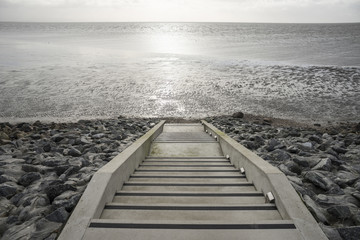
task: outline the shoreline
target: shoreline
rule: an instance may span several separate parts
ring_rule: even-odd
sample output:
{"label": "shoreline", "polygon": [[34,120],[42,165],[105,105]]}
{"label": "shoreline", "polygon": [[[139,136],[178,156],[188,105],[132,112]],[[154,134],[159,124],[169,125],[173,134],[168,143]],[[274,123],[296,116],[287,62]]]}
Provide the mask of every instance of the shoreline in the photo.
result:
{"label": "shoreline", "polygon": [[[5,239],[16,239],[22,234],[39,238],[55,239],[63,227],[94,173],[157,123],[160,118],[126,118],[121,116],[115,119],[80,120],[76,122],[60,123],[44,123],[40,122],[11,124],[7,123],[0,123],[0,210],[0,235]],[[282,171],[287,177],[330,240],[353,239],[344,236],[357,236],[353,231],[360,231],[360,123],[347,123],[325,126],[299,123],[289,120],[237,113],[238,117],[228,116],[213,116],[204,119]],[[161,118],[170,123],[180,122],[184,123],[197,122],[200,119],[168,118]]]}
{"label": "shoreline", "polygon": [[[242,119],[250,123],[270,125],[278,127],[287,127],[308,128],[312,128],[323,131],[326,131],[330,129],[343,131],[344,130],[352,131],[352,129],[360,128],[360,119],[351,121],[336,121],[332,122],[328,121],[326,122],[316,121],[309,119],[307,121],[301,120],[297,121],[292,119],[280,118],[273,117],[264,115],[260,115],[252,114],[244,112]],[[27,123],[32,124],[36,122],[40,122],[44,124],[75,124],[80,121],[104,121],[117,119],[121,118],[128,119],[136,119],[161,120],[165,120],[169,123],[192,123],[199,122],[204,119],[215,117],[220,118],[225,118],[233,116],[233,115],[218,115],[206,116],[201,118],[195,117],[189,117],[191,118],[173,116],[167,117],[152,117],[124,116],[121,115],[117,117],[82,117],[76,121],[72,118],[44,118],[40,120],[37,118],[20,118],[18,119],[0,118],[0,124],[4,124],[7,123],[15,125],[18,124]]]}

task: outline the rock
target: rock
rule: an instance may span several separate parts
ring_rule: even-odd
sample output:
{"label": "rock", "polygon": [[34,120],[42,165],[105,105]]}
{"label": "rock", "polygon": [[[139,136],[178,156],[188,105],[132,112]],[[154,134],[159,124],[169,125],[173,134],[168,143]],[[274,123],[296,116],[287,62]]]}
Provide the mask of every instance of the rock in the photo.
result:
{"label": "rock", "polygon": [[336,146],[332,146],[334,147],[331,147],[333,151],[334,150],[336,153],[340,154],[344,154],[348,151],[347,150],[341,147]]}
{"label": "rock", "polygon": [[0,140],[10,140],[9,136],[4,132],[2,131],[0,131]]}
{"label": "rock", "polygon": [[293,161],[289,160],[290,161],[287,161],[284,163],[287,168],[292,172],[297,174],[301,174],[302,170],[298,164]]}
{"label": "rock", "polygon": [[338,231],[341,237],[345,240],[358,240],[360,235],[360,226],[355,226],[357,227],[348,227],[338,228]]}
{"label": "rock", "polygon": [[105,137],[106,135],[103,133],[99,133],[94,135],[91,137],[94,139],[100,139]]}
{"label": "rock", "polygon": [[243,141],[242,144],[247,148],[251,150],[254,150],[258,148],[259,146],[255,143],[251,141]]}
{"label": "rock", "polygon": [[25,172],[38,172],[38,170],[39,170],[37,166],[32,165],[28,164],[24,164],[23,166],[22,164],[22,170]]}
{"label": "rock", "polygon": [[309,137],[309,140],[317,143],[320,144],[323,142],[321,138],[315,135],[313,135]]}
{"label": "rock", "polygon": [[347,219],[351,217],[351,211],[349,207],[350,206],[344,205],[335,205],[328,208],[327,207],[327,212],[331,214],[336,220],[340,220],[340,222],[345,221],[343,220]]}
{"label": "rock", "polygon": [[82,153],[77,149],[72,147],[72,148],[69,149],[68,154],[69,155],[74,157],[78,157],[82,155]]}
{"label": "rock", "polygon": [[21,210],[19,214],[19,220],[22,222],[28,221],[35,217],[41,216],[42,217],[49,213],[50,206],[45,207],[41,207],[37,208],[32,205],[29,205],[19,209],[17,210]]}
{"label": "rock", "polygon": [[4,183],[0,184],[0,197],[5,197],[9,199],[9,198],[13,196],[18,192],[18,188],[17,187],[13,185],[8,182],[6,183]]}
{"label": "rock", "polygon": [[290,183],[299,195],[302,196],[308,195],[309,196],[314,197],[316,196],[314,192],[313,192],[309,189],[299,185],[291,181]]}
{"label": "rock", "polygon": [[25,222],[19,225],[15,225],[6,230],[4,234],[1,239],[4,240],[25,240],[30,239],[31,234],[35,231],[35,220],[39,219],[39,217],[36,218],[31,221],[29,221]]}
{"label": "rock", "polygon": [[49,143],[48,143],[44,145],[43,148],[44,152],[50,152],[52,148],[51,144]]}
{"label": "rock", "polygon": [[265,141],[261,136],[256,135],[252,138],[249,139],[253,141],[259,146],[260,146],[264,145]]}
{"label": "rock", "polygon": [[341,195],[331,195],[319,194],[318,196],[317,194],[316,202],[320,204],[321,206],[328,207],[333,205],[350,204],[360,207],[360,201],[351,195],[347,194]]}
{"label": "rock", "polygon": [[291,158],[290,154],[289,154],[286,152],[280,149],[277,149],[275,150],[270,153],[270,155],[274,161],[278,161],[282,162],[290,159]]}
{"label": "rock", "polygon": [[40,173],[36,172],[30,172],[25,174],[18,180],[18,184],[19,184],[26,187],[30,185],[33,182],[39,179],[41,179],[41,177]]}
{"label": "rock", "polygon": [[313,167],[312,170],[319,170],[330,171],[332,167],[331,160],[328,158],[324,159],[321,159],[320,162]]}
{"label": "rock", "polygon": [[21,125],[20,129],[25,132],[29,132],[33,131],[33,127],[28,123],[25,123],[21,124]]}
{"label": "rock", "polygon": [[15,178],[8,176],[4,174],[5,175],[0,175],[0,185],[1,183],[10,182],[16,182],[17,180]]}
{"label": "rock", "polygon": [[276,148],[275,147],[281,144],[277,139],[275,139],[273,138],[269,140],[267,144],[266,149],[268,151],[272,151]]}
{"label": "rock", "polygon": [[358,180],[360,176],[357,173],[357,175],[350,172],[345,171],[341,170],[334,174],[338,177],[334,180],[337,182],[338,181],[342,183],[344,183],[348,185],[352,185],[353,184]]}
{"label": "rock", "polygon": [[287,176],[288,179],[292,182],[297,184],[298,185],[302,186],[303,184],[302,180],[299,178],[295,176]]}
{"label": "rock", "polygon": [[57,209],[56,210],[45,217],[48,220],[52,222],[65,223],[69,216],[69,213],[64,209],[66,208],[62,207]]}
{"label": "rock", "polygon": [[0,197],[0,218],[7,217],[9,213],[14,207],[14,205],[7,199],[3,197]]}
{"label": "rock", "polygon": [[330,140],[327,141],[321,144],[318,148],[318,149],[322,151],[326,151],[332,144],[332,141]]}
{"label": "rock", "polygon": [[325,224],[320,223],[319,225],[325,234],[328,238],[330,240],[343,240],[340,235],[338,231],[336,230],[338,229],[332,228],[334,227],[323,225]]}
{"label": "rock", "polygon": [[39,134],[31,134],[30,137],[34,140],[38,140],[42,138],[43,137]]}
{"label": "rock", "polygon": [[69,190],[74,191],[77,189],[73,187],[70,185],[60,184],[57,184],[49,186],[45,189],[45,192],[47,195],[51,203],[53,201],[55,197],[56,197],[62,193]]}
{"label": "rock", "polygon": [[356,181],[355,185],[354,183],[354,188],[358,191],[360,192],[360,180],[359,180],[357,181]]}
{"label": "rock", "polygon": [[65,172],[69,167],[70,169],[70,165],[60,165],[55,167],[54,168],[54,169],[57,175],[59,176]]}
{"label": "rock", "polygon": [[298,145],[299,148],[304,151],[309,150],[310,150],[314,147],[313,146],[311,142],[304,142],[306,143],[302,143]]}
{"label": "rock", "polygon": [[45,239],[47,238],[55,232],[59,232],[61,230],[62,224],[60,223],[49,221],[46,219],[40,219],[40,220],[36,222],[35,229],[35,230],[31,235],[31,239]]}
{"label": "rock", "polygon": [[244,117],[244,113],[242,112],[236,112],[232,114],[232,117],[235,118],[243,118]]}
{"label": "rock", "polygon": [[44,240],[56,240],[57,238],[57,234],[56,233],[52,233],[52,234],[45,238]]}
{"label": "rock", "polygon": [[92,143],[85,138],[86,137],[81,137],[80,140],[80,144],[85,145],[91,144]]}
{"label": "rock", "polygon": [[329,217],[327,213],[321,207],[317,205],[315,201],[314,201],[307,195],[306,194],[303,198],[305,202],[306,205],[315,218],[320,222],[326,224],[327,226],[329,222],[328,217]]}
{"label": "rock", "polygon": [[71,212],[75,207],[80,199],[82,195],[81,193],[71,191],[67,191],[55,198],[52,204],[55,207],[65,207],[65,209],[69,212]]}
{"label": "rock", "polygon": [[341,191],[340,187],[330,180],[330,179],[319,172],[315,171],[308,171],[304,176],[305,179],[312,183],[316,186],[326,191],[332,191],[330,192],[341,194],[342,190]]}
{"label": "rock", "polygon": [[293,161],[298,164],[298,165],[306,168],[310,167],[310,168],[315,166],[316,165],[320,162],[320,159],[313,157],[305,157],[297,156],[293,158]]}
{"label": "rock", "polygon": [[288,134],[284,136],[286,137],[300,137],[301,136],[301,132],[300,132],[296,130],[293,129],[291,130],[287,133]]}
{"label": "rock", "polygon": [[299,154],[300,150],[299,148],[298,150],[298,148],[294,146],[289,146],[291,147],[287,148],[287,150],[289,153],[298,154]]}
{"label": "rock", "polygon": [[296,176],[297,174],[290,171],[284,164],[280,164],[278,168],[286,175],[289,176]]}
{"label": "rock", "polygon": [[3,234],[7,229],[7,220],[6,222],[7,218],[5,217],[0,217],[0,236],[4,235]]}
{"label": "rock", "polygon": [[60,165],[66,163],[66,160],[58,158],[48,158],[44,160],[41,163],[42,165],[50,167],[55,167]]}
{"label": "rock", "polygon": [[55,142],[59,142],[63,140],[64,138],[65,137],[59,134],[57,134],[55,135],[50,138],[51,140],[51,141]]}
{"label": "rock", "polygon": [[6,165],[1,166],[1,171],[3,171],[8,176],[17,180],[25,173],[22,169],[21,164],[22,164],[26,161],[22,159],[9,159],[7,160],[3,160],[2,163]]}

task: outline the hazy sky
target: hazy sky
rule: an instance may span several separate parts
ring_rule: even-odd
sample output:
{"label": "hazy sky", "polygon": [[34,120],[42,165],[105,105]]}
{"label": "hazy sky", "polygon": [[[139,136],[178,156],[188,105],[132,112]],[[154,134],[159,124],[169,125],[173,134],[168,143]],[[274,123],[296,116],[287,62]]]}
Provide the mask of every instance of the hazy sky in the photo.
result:
{"label": "hazy sky", "polygon": [[0,0],[0,21],[94,21],[92,22],[103,21],[113,22],[122,21],[176,21],[229,22],[360,22],[360,0]]}

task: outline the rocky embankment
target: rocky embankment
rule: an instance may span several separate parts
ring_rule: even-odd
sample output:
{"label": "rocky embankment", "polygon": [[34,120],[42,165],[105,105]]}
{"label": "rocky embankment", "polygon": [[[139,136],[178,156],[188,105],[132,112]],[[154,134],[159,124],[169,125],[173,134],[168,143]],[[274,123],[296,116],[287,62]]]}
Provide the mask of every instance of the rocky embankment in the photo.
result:
{"label": "rocky embankment", "polygon": [[360,126],[355,124],[326,128],[318,126],[313,128],[309,127],[273,126],[272,120],[266,119],[252,121],[242,120],[243,114],[235,114],[234,117],[214,117],[205,119],[223,131],[243,145],[255,152],[264,159],[281,170],[287,176],[291,183],[322,228],[330,240],[340,240],[359,239],[360,233]]}
{"label": "rocky embankment", "polygon": [[94,173],[138,138],[154,126],[157,120],[141,119],[127,119],[119,117],[115,120],[106,120],[80,121],[76,123],[58,123],[44,124],[40,122],[15,124],[0,123],[0,237],[11,240],[22,239],[55,239],[73,210]]}
{"label": "rocky embankment", "polygon": [[[157,119],[130,119],[119,117],[118,119],[104,120],[80,121],[76,123],[57,123],[45,124],[40,122],[15,124],[0,123],[0,238],[5,239],[55,239],[73,210],[94,173],[157,123]],[[207,118],[207,120],[242,144],[285,173],[330,240],[340,240],[357,239],[360,234],[360,125],[347,125],[329,128],[297,126],[269,119],[246,119],[239,113],[233,117],[227,116]],[[177,122],[182,119],[168,119],[172,122]]]}

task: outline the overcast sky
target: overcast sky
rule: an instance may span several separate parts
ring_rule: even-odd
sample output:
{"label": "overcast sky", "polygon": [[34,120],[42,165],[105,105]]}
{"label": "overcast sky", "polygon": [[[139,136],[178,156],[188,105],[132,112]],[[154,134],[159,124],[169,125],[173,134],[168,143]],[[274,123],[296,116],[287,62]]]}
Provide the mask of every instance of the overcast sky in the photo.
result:
{"label": "overcast sky", "polygon": [[303,22],[360,22],[360,0],[0,0],[0,21],[24,21],[67,22],[71,21],[92,22],[116,22],[121,21],[132,22],[136,21],[195,22]]}

